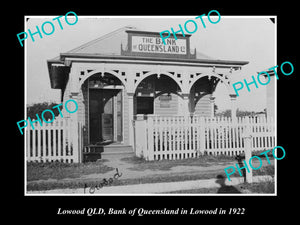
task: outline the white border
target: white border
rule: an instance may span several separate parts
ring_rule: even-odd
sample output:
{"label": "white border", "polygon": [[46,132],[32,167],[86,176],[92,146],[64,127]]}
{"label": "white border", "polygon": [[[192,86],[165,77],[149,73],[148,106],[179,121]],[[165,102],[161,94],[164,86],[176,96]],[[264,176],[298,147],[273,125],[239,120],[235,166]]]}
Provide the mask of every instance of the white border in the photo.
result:
{"label": "white border", "polygon": [[[24,168],[24,196],[277,196],[277,160],[274,160],[275,175],[274,176],[275,189],[275,193],[265,193],[239,194],[104,194],[106,193],[100,194],[41,194],[27,193],[27,170],[26,149],[27,143],[26,132],[27,128],[24,128]],[[140,18],[190,18],[195,16],[188,15],[184,16],[98,16],[78,16],[78,18]],[[275,18],[275,57],[274,56],[275,64],[273,65],[278,65],[277,62],[277,15],[251,16],[220,16],[227,18]],[[27,101],[27,55],[27,38],[24,42],[24,63],[25,61],[24,70],[25,81],[24,100],[24,113],[26,119],[27,117],[26,107]],[[275,142],[277,146],[277,80],[275,80]],[[24,18],[24,27],[27,31],[27,25],[26,20],[29,18],[52,18],[58,16],[45,16],[26,15]],[[210,17],[216,17],[215,15]]]}

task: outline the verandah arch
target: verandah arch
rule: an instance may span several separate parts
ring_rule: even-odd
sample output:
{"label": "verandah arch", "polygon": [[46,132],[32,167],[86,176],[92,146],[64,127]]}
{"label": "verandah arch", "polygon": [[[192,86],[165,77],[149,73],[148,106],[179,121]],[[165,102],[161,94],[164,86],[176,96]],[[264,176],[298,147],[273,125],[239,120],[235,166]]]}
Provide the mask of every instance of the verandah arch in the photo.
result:
{"label": "verandah arch", "polygon": [[[191,107],[193,112],[202,111],[198,109],[202,107],[198,104],[200,99],[202,98],[202,102],[204,101],[209,102],[210,107],[211,108],[206,111],[210,110],[210,111],[209,115],[214,116],[215,108],[214,109],[216,95],[215,97],[216,89],[222,85],[223,87],[224,93],[225,95],[223,96],[229,106],[231,113],[232,118],[235,119],[236,117],[236,96],[233,90],[232,85],[230,85],[230,82],[229,77],[214,73],[209,73],[211,74],[200,74],[193,79],[190,83],[189,87],[190,99],[192,100]],[[206,81],[207,87],[206,85],[206,90],[201,89],[201,94],[199,90],[200,89],[195,88],[201,81],[201,80]]]}
{"label": "verandah arch", "polygon": [[85,81],[90,77],[96,74],[100,74],[103,77],[105,77],[106,74],[108,74],[112,75],[120,80],[124,86],[126,90],[128,86],[127,81],[125,76],[123,76],[121,71],[115,72],[117,71],[111,70],[105,70],[97,69],[89,72],[82,77],[79,78],[81,78],[79,82],[79,88],[81,88]]}
{"label": "verandah arch", "polygon": [[184,107],[180,107],[180,104],[182,104],[182,92],[180,87],[177,82],[176,82],[170,77],[164,74],[157,76],[157,74],[152,74],[141,80],[135,90],[135,114],[152,114],[165,116],[178,115],[178,112]]}
{"label": "verandah arch", "polygon": [[145,79],[150,76],[155,75],[156,75],[158,79],[161,75],[169,76],[167,77],[171,78],[174,81],[176,82],[182,92],[183,90],[182,77],[180,80],[178,77],[178,73],[169,72],[163,71],[149,71],[145,73],[141,72],[137,73],[135,78],[134,85],[134,92],[136,92],[136,90],[139,84]]}
{"label": "verandah arch", "polygon": [[229,84],[229,80],[226,78],[216,73],[207,73],[203,74],[200,74],[193,77],[195,78],[191,79],[190,79],[188,88],[188,92],[190,92],[192,87],[193,87],[193,86],[198,80],[202,78],[207,77],[210,79],[211,77],[215,77],[222,81],[226,86],[227,90],[228,88],[229,93],[231,93],[231,89],[232,89]]}

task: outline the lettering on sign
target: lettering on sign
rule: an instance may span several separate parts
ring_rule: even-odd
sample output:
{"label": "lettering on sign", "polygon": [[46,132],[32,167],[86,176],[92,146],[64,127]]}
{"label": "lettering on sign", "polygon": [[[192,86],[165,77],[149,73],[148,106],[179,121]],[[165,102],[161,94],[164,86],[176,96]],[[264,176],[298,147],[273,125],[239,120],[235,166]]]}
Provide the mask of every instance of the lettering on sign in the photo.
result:
{"label": "lettering on sign", "polygon": [[186,40],[184,39],[179,39],[175,40],[174,38],[170,38],[166,40],[166,44],[165,46],[160,37],[153,37],[137,36],[133,36],[132,39],[132,52],[151,53],[155,53],[176,54],[185,54],[187,53],[186,48]]}

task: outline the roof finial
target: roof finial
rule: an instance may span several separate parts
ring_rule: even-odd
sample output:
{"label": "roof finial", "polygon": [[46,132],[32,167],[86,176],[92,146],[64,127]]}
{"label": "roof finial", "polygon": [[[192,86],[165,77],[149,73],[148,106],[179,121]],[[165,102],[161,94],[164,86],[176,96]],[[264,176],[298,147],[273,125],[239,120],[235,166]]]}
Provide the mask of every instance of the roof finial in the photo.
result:
{"label": "roof finial", "polygon": [[127,29],[133,30],[132,29],[136,30],[137,28],[131,25],[128,25],[124,27]]}

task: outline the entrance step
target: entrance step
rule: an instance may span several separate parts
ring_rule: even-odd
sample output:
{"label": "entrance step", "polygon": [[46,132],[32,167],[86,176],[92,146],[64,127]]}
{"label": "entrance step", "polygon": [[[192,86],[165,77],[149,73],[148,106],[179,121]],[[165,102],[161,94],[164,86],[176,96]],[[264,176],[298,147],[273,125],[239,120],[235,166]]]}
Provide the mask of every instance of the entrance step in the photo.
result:
{"label": "entrance step", "polygon": [[109,158],[115,156],[119,156],[121,155],[125,157],[129,157],[134,155],[133,147],[128,145],[115,145],[114,144],[110,145],[104,146],[104,150],[101,154],[101,158],[104,159],[111,159]]}
{"label": "entrance step", "polygon": [[110,159],[111,157],[118,156],[123,155],[121,156],[127,157],[134,156],[133,146],[127,145],[118,144],[112,143],[114,144],[104,145],[94,145],[86,146],[83,154],[84,158],[84,162],[91,162],[96,161],[99,159]]}

